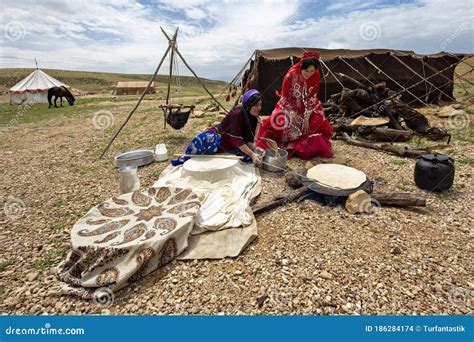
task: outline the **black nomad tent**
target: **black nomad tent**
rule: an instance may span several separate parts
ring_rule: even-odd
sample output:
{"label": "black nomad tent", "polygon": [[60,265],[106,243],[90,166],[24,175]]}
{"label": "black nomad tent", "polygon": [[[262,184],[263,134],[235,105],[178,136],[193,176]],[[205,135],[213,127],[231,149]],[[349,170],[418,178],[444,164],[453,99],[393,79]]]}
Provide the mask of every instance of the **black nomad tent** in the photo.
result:
{"label": "black nomad tent", "polygon": [[290,47],[265,50],[256,50],[247,63],[250,67],[243,73],[242,82],[244,89],[256,88],[263,93],[263,114],[270,114],[278,100],[275,91],[280,89],[283,78],[290,67],[299,60],[304,51],[318,51],[321,57],[323,74],[318,95],[321,101],[326,102],[331,95],[341,91],[346,81],[337,75],[341,73],[366,84],[373,84],[385,82],[388,88],[397,92],[402,90],[401,99],[408,104],[415,105],[437,104],[441,101],[454,101],[453,90],[456,66],[466,55],[443,52],[427,55],[417,54],[411,51],[401,51],[385,49],[361,50],[305,48]]}

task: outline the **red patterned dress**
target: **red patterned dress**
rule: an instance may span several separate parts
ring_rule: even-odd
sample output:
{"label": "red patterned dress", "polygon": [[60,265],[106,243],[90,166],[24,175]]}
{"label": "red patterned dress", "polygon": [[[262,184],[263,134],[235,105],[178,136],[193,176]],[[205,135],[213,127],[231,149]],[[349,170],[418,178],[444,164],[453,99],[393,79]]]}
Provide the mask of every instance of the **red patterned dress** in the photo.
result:
{"label": "red patterned dress", "polygon": [[[325,116],[322,105],[317,96],[320,80],[320,73],[319,68],[307,81],[302,77],[300,68],[301,60],[291,68],[287,73],[282,84],[281,95],[280,99],[270,117],[263,120],[258,132],[255,145],[265,149],[269,148],[266,142],[258,140],[259,136],[275,140],[278,144],[280,148],[287,150],[289,158],[296,156],[302,159],[307,160],[317,156],[329,158],[334,157],[331,148],[330,138],[333,134],[333,129],[329,122]],[[304,132],[304,125],[305,119],[309,121],[309,130]]]}

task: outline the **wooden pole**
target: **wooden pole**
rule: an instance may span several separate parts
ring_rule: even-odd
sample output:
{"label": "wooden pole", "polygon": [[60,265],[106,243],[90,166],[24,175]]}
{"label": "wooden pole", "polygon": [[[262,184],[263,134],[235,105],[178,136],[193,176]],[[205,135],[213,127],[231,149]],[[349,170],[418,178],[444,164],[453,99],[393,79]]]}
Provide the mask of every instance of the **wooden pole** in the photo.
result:
{"label": "wooden pole", "polygon": [[177,48],[175,48],[175,51],[177,55],[178,55],[185,65],[194,76],[199,82],[204,89],[213,100],[227,113],[228,113],[228,111],[214,96],[207,88],[205,84],[203,82],[189,65],[181,54]]}
{"label": "wooden pole", "polygon": [[[177,27],[172,39],[168,42],[171,47],[170,57],[169,60],[170,60],[169,64],[169,73],[167,89],[167,93],[165,103],[167,106],[169,103],[170,92],[171,88],[172,76],[174,54],[174,50],[176,42],[179,27]],[[166,122],[167,110],[164,110],[164,130],[166,127]]]}
{"label": "wooden pole", "polygon": [[138,101],[134,107],[128,115],[126,119],[120,127],[116,132],[102,153],[99,159],[102,159],[105,154],[112,144],[113,142],[124,127],[132,116],[140,104],[156,76],[167,55],[170,50],[171,46],[168,46],[159,63],[146,88],[145,89],[142,94]]}
{"label": "wooden pole", "polygon": [[[181,54],[176,46],[174,48],[175,52],[180,58],[185,65],[191,72],[211,98],[227,113],[228,113],[228,111],[212,94],[207,88],[200,78],[197,75],[194,71],[185,60],[183,56]],[[170,39],[169,37],[164,30],[160,27],[160,28],[165,36],[166,36],[169,41]]]}

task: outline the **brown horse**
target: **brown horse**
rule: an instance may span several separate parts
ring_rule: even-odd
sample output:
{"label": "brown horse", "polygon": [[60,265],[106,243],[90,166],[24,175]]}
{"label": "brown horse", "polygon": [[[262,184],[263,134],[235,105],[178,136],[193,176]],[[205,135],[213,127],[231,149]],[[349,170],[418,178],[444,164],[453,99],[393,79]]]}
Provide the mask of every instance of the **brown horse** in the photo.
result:
{"label": "brown horse", "polygon": [[53,96],[55,96],[54,103],[54,107],[58,107],[56,102],[59,97],[60,99],[60,106],[62,106],[62,98],[65,97],[68,102],[70,106],[73,106],[75,99],[74,97],[69,90],[65,87],[64,86],[58,87],[53,87],[48,90],[48,97],[49,107],[47,108],[51,108],[52,104],[51,100]]}

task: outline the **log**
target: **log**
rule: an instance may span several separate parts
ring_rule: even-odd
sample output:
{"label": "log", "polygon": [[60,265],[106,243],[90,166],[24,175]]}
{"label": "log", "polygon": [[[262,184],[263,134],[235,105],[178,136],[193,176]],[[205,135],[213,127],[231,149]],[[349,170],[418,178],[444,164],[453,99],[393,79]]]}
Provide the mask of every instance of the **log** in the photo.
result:
{"label": "log", "polygon": [[385,142],[405,142],[411,139],[412,133],[408,131],[388,128],[374,128],[371,133],[366,136],[366,138],[372,141]]}
{"label": "log", "polygon": [[288,195],[280,198],[271,202],[265,203],[258,205],[252,206],[252,210],[255,216],[267,211],[283,205],[285,205],[292,202],[296,200],[304,194],[308,189],[306,186],[302,186],[302,187],[292,192]]}
{"label": "log", "polygon": [[424,149],[411,149],[407,147],[399,147],[394,145],[388,144],[380,144],[352,139],[347,133],[343,133],[341,139],[347,143],[354,146],[363,147],[380,151],[388,152],[392,154],[402,157],[413,158],[418,158],[425,154],[432,153],[430,150]]}
{"label": "log", "polygon": [[408,193],[389,193],[375,192],[370,194],[371,198],[376,200],[383,206],[406,207],[410,206],[425,207],[426,205],[426,198]]}
{"label": "log", "polygon": [[409,141],[413,134],[409,131],[387,128],[376,127],[362,126],[354,126],[345,124],[333,125],[333,127],[335,132],[345,132],[349,133],[356,132],[361,135],[372,141],[383,142],[404,142]]}

